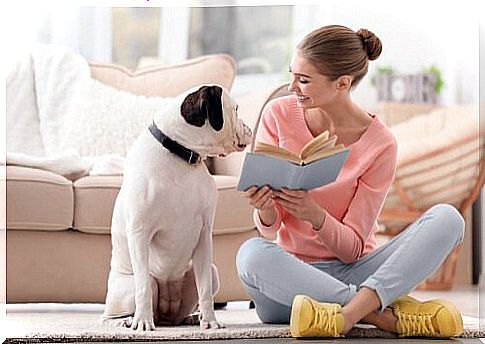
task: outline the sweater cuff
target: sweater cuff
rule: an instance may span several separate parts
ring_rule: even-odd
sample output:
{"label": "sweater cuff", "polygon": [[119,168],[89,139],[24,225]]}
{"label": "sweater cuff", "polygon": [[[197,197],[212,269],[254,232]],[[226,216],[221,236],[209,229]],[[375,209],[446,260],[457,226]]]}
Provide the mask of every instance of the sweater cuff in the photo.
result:
{"label": "sweater cuff", "polygon": [[281,215],[280,211],[276,208],[276,218],[274,224],[270,226],[265,226],[267,225],[263,224],[259,216],[258,209],[254,209],[253,215],[253,219],[255,224],[257,228],[264,237],[270,237],[274,236],[274,235],[280,227],[281,225]]}
{"label": "sweater cuff", "polygon": [[332,216],[325,210],[325,218],[321,227],[317,232],[321,235],[328,235],[328,234],[339,230],[340,225],[342,224]]}

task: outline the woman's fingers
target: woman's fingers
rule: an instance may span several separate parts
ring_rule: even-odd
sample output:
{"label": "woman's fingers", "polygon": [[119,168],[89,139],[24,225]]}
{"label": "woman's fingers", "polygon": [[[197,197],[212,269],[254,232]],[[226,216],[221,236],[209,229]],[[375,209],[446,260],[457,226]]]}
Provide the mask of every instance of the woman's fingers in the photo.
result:
{"label": "woman's fingers", "polygon": [[295,198],[304,198],[307,192],[303,190],[294,190],[285,188],[281,188],[281,193]]}
{"label": "woman's fingers", "polygon": [[264,186],[258,189],[256,186],[253,186],[244,192],[244,197],[248,198],[249,204],[258,209],[264,209],[264,207],[270,207],[273,205],[267,200],[271,200],[272,190],[268,186]]}
{"label": "woman's fingers", "polygon": [[260,209],[264,210],[273,208],[274,206],[274,200],[270,197],[268,196],[262,205]]}
{"label": "woman's fingers", "polygon": [[251,187],[245,191],[244,191],[243,195],[248,198],[251,198],[258,190],[256,186],[253,186]]}
{"label": "woman's fingers", "polygon": [[298,196],[296,196],[292,194],[281,192],[274,192],[274,194],[278,201],[280,200],[284,200],[291,203],[296,203],[300,202],[302,198]]}
{"label": "woman's fingers", "polygon": [[265,186],[266,187],[260,188],[256,193],[255,192],[251,198],[250,196],[250,204],[259,209],[266,203],[266,202],[268,198],[269,200],[272,193],[271,189],[269,187]]}
{"label": "woman's fingers", "polygon": [[286,210],[288,211],[289,210],[293,212],[297,210],[295,203],[291,202],[290,200],[286,200],[282,198],[279,198],[275,201],[279,204]]}
{"label": "woman's fingers", "polygon": [[263,210],[270,209],[274,206],[276,202],[282,205],[286,209],[292,212],[296,211],[299,205],[306,195],[306,191],[298,190],[283,189],[279,191],[276,191],[267,186],[262,187],[258,189],[255,185],[244,192],[244,196],[248,199],[250,204],[257,209]]}

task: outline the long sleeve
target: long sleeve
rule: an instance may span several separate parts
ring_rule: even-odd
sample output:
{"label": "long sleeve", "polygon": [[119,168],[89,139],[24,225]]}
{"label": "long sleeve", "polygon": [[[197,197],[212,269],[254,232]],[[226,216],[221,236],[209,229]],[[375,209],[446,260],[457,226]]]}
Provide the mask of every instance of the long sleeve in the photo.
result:
{"label": "long sleeve", "polygon": [[258,230],[263,236],[264,237],[268,239],[273,239],[277,232],[281,226],[282,220],[282,213],[281,208],[280,210],[278,206],[276,206],[276,219],[273,225],[269,226],[267,226],[261,222],[257,209],[254,210],[253,215],[253,219],[256,226]]}
{"label": "long sleeve", "polygon": [[[265,107],[262,114],[261,121],[259,128],[257,133],[256,140],[277,146],[279,145],[278,132],[278,128],[274,116],[273,111],[274,103],[270,102]],[[253,220],[257,228],[262,235],[266,238],[273,238],[280,227],[282,220],[282,215],[281,210],[277,205],[276,210],[277,216],[274,224],[270,226],[267,226],[262,223],[258,213],[257,209],[254,210],[253,216]]]}
{"label": "long sleeve", "polygon": [[372,233],[378,216],[382,208],[385,199],[395,175],[397,150],[395,144],[387,147],[375,160],[370,167],[357,181],[357,189],[354,196],[342,221],[340,221],[327,212],[325,220],[319,232],[319,236],[322,242],[328,249],[334,253],[337,258],[346,263],[353,262],[362,256],[367,240]]}

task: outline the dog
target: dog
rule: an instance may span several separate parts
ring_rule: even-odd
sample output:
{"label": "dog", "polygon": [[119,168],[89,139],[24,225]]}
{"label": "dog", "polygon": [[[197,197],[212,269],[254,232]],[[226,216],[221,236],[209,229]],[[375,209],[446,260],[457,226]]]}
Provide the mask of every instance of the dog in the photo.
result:
{"label": "dog", "polygon": [[216,319],[212,300],[219,287],[218,273],[212,262],[212,230],[217,199],[216,185],[203,161],[206,157],[226,155],[236,151],[243,151],[251,139],[251,131],[237,116],[237,104],[220,85],[200,85],[175,98],[167,107],[156,112],[153,117],[153,123],[141,133],[129,150],[125,161],[122,184],[114,206],[111,229],[112,253],[105,308],[102,319],[136,330],[154,330],[157,325],[177,325],[196,310],[198,304],[200,311],[200,327],[204,329],[224,327]]}

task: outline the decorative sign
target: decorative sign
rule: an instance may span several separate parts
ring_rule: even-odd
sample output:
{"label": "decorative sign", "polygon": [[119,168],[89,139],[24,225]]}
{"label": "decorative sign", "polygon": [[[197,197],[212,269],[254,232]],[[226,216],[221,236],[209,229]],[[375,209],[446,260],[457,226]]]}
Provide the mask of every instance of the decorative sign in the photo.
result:
{"label": "decorative sign", "polygon": [[435,89],[436,75],[431,73],[419,73],[421,74],[405,75],[387,75],[383,74],[376,77],[376,83],[378,94],[378,101],[387,102],[414,103],[424,103],[435,104],[437,101],[437,95]]}

